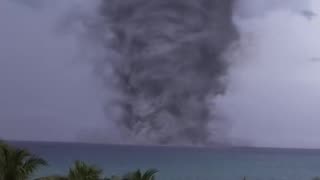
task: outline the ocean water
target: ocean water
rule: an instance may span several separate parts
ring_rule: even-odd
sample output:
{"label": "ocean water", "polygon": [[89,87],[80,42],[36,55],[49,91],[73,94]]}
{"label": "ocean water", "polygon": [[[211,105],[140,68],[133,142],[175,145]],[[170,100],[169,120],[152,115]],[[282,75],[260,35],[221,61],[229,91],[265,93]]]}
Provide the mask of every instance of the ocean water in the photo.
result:
{"label": "ocean water", "polygon": [[239,180],[246,176],[247,180],[253,179],[254,180],[310,180],[314,177],[320,175],[320,150],[286,149],[246,148],[233,148],[217,149],[201,148],[153,147],[131,146],[103,145],[60,143],[17,142],[13,142],[14,145],[28,149],[32,152],[48,160],[50,166],[40,169],[35,176],[40,176],[56,174],[66,174],[69,168],[75,160],[82,160],[95,165],[99,166],[103,169],[106,176],[116,175],[120,175],[139,168],[143,169],[154,168],[160,170],[155,179],[168,180]]}

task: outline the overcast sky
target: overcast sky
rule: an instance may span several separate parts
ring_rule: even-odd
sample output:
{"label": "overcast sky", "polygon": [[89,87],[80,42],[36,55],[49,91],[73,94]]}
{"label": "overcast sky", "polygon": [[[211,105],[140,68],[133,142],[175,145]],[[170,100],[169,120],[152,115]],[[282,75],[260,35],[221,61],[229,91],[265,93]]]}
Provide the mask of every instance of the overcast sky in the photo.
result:
{"label": "overcast sky", "polygon": [[[242,4],[240,14],[247,19],[236,19],[241,35],[242,48],[230,54],[230,60],[235,62],[229,74],[230,83],[227,94],[218,100],[219,108],[230,121],[232,125],[231,136],[240,139],[244,139],[256,145],[265,146],[320,147],[320,32],[320,18],[316,17],[311,21],[297,13],[308,8],[308,4],[301,1],[294,0],[279,4],[276,0],[270,1],[260,0],[261,4],[251,4],[257,0],[243,0],[243,2],[252,2]],[[55,31],[58,17],[65,12],[72,3],[63,3],[57,1],[34,8],[8,0],[1,0],[0,6],[0,137],[9,139],[32,140],[71,141],[77,140],[88,132],[96,131],[100,135],[108,125],[102,110],[102,102],[97,83],[91,72],[90,66],[81,61],[75,36],[59,34]],[[320,13],[320,1],[314,0],[310,8]]]}
{"label": "overcast sky", "polygon": [[[320,147],[319,131],[320,119],[320,50],[320,18],[317,17],[311,21],[295,12],[308,7],[307,1],[290,1],[293,3],[287,5],[295,11],[290,11],[280,8],[275,11],[270,12],[263,17],[238,22],[242,37],[242,49],[234,55],[233,59],[236,63],[231,71],[229,90],[227,94],[221,98],[221,106],[225,115],[229,117],[233,123],[233,130],[232,135],[235,137],[249,139],[255,144],[261,146]],[[320,12],[320,1],[316,0],[311,3],[311,9],[316,12]]]}
{"label": "overcast sky", "polygon": [[99,121],[103,119],[102,107],[95,89],[96,85],[92,78],[89,66],[80,61],[76,56],[78,52],[75,45],[76,42],[73,36],[63,36],[55,31],[57,25],[56,20],[63,11],[57,4],[50,4],[39,9],[34,9],[12,1],[2,0],[0,4],[0,85],[0,137],[12,139],[43,140],[74,140],[79,132],[85,129],[99,127]]}

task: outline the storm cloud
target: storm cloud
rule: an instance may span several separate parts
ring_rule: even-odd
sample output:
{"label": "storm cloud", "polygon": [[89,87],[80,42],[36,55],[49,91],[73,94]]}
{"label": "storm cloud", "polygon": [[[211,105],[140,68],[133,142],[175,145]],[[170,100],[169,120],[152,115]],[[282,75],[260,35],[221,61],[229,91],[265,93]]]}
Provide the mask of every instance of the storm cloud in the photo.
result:
{"label": "storm cloud", "polygon": [[[224,33],[239,34],[238,38],[224,39],[212,42],[214,38],[205,38],[193,36],[193,32],[183,32],[180,36],[168,37],[157,46],[151,43],[148,50],[133,39],[121,41],[121,33],[112,41],[112,36],[105,36],[110,40],[100,39],[104,46],[83,39],[83,28],[87,25],[93,25],[105,17],[98,17],[91,21],[97,11],[97,2],[79,1],[63,1],[49,2],[38,4],[35,0],[30,3],[4,0],[0,2],[0,83],[0,136],[9,139],[75,141],[105,142],[109,143],[149,142],[179,144],[192,143],[197,144],[206,143],[222,138],[235,143],[248,142],[252,145],[263,146],[308,147],[319,147],[318,133],[320,76],[318,59],[319,55],[319,18],[315,16],[311,19],[305,17],[303,12],[311,11],[317,14],[320,8],[319,1],[269,0],[238,0],[233,11],[231,31]],[[129,59],[139,65],[145,65],[144,61],[150,60],[152,53],[164,55],[163,61],[150,61],[153,69],[145,68],[142,73],[151,74],[149,78],[171,77],[173,83],[165,90],[179,89],[158,104],[171,107],[166,111],[183,114],[174,120],[171,115],[155,105],[146,102],[160,102],[152,96],[155,91],[142,88],[143,80],[138,73],[133,76],[134,84],[138,84],[137,90],[149,95],[147,100],[141,96],[125,96],[124,88],[119,88],[119,82],[114,73],[108,69],[109,77],[103,80],[97,78],[107,76],[94,74],[91,65],[107,62],[116,67],[128,67],[122,63]],[[220,50],[228,68],[221,68],[222,88],[212,88],[221,78],[209,78],[213,83],[202,86],[210,74],[191,75],[191,70],[196,68],[194,59],[201,59],[200,47],[206,47],[225,40],[226,44],[221,46]],[[204,20],[194,24],[194,18],[206,17],[208,12],[196,4],[189,10],[195,15],[187,19],[179,18],[179,13],[169,16],[171,29],[161,28],[159,40],[170,34],[175,35],[171,30],[180,29],[188,31],[191,26],[197,27],[203,25],[204,37],[211,37],[215,35],[212,30],[217,27],[207,27],[217,21]],[[127,37],[135,37],[144,32],[155,32],[146,27],[140,28],[143,32],[130,33],[128,29],[133,30],[137,21],[152,22],[161,16],[162,11],[151,11],[156,14],[151,17],[139,18],[143,13],[150,12],[147,6],[141,6],[143,11],[129,18],[121,17],[124,23],[123,27],[116,24],[101,29],[113,30],[116,35],[124,27]],[[137,117],[123,118],[123,102],[133,106],[134,112],[140,116],[151,110],[161,109],[157,119],[126,125]],[[70,14],[79,18],[87,17],[85,26],[74,23],[72,27],[61,28],[75,19],[65,20]],[[208,87],[206,102],[199,96],[182,95],[182,91],[199,93]],[[214,128],[220,126],[219,122],[228,122],[231,126],[221,133]],[[165,73],[167,62],[176,62],[176,70]],[[138,61],[134,61],[138,53],[151,53]],[[126,75],[129,69],[116,68],[119,74]],[[200,119],[193,117],[209,113],[208,118]],[[186,59],[182,64],[171,59]],[[194,1],[184,1],[188,8]],[[68,34],[57,34],[57,25],[60,31]],[[153,67],[153,62],[165,62]],[[159,73],[149,73],[155,69],[163,72]],[[124,61],[113,61],[116,56]],[[96,68],[95,73],[106,73]],[[106,33],[97,31],[96,37],[101,37],[99,33]],[[160,124],[164,118],[168,124]],[[121,4],[117,7],[121,9],[126,5]],[[153,38],[148,38],[147,42],[153,42]],[[212,67],[211,62],[202,61]],[[171,104],[172,97],[178,98]],[[97,82],[104,82],[102,88]],[[192,87],[178,89],[173,87]],[[176,122],[184,124],[178,127]],[[132,42],[139,44],[133,47]],[[179,68],[187,70],[179,72]],[[180,12],[171,10],[167,12]]]}

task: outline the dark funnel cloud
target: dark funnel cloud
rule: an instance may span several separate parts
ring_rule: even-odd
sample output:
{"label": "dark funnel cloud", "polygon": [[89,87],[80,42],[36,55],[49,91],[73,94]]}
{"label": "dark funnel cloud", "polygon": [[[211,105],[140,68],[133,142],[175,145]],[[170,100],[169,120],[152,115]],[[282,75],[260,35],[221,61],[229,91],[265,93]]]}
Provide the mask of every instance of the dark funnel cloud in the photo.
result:
{"label": "dark funnel cloud", "polygon": [[[162,144],[189,144],[198,145],[212,143],[217,140],[213,129],[220,119],[215,111],[214,104],[215,97],[223,94],[226,88],[226,82],[223,80],[228,70],[228,62],[223,58],[223,54],[237,37],[237,32],[232,20],[233,0],[103,0],[99,6],[100,21],[95,26],[90,26],[96,41],[104,48],[108,55],[96,62],[96,70],[106,85],[106,89],[113,88],[112,101],[108,100],[106,114],[117,112],[111,119],[125,136],[145,143]],[[111,78],[109,73],[104,72],[111,69]]]}

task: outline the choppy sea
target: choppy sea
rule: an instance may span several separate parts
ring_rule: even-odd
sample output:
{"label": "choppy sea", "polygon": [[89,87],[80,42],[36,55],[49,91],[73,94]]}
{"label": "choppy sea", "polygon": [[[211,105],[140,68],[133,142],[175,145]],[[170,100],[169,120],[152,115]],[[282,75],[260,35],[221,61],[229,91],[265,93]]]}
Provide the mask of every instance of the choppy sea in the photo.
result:
{"label": "choppy sea", "polygon": [[49,162],[49,166],[38,170],[36,176],[42,176],[56,174],[64,175],[75,160],[82,160],[91,164],[97,165],[103,169],[106,176],[117,175],[121,175],[138,168],[142,169],[155,168],[160,170],[155,179],[166,180],[240,180],[246,176],[246,180],[310,180],[316,176],[320,176],[320,150],[294,149],[249,148],[221,148],[217,149],[207,148],[152,147],[142,146],[102,145],[71,143],[16,142],[11,143],[17,146],[28,149],[32,152],[44,158]]}

